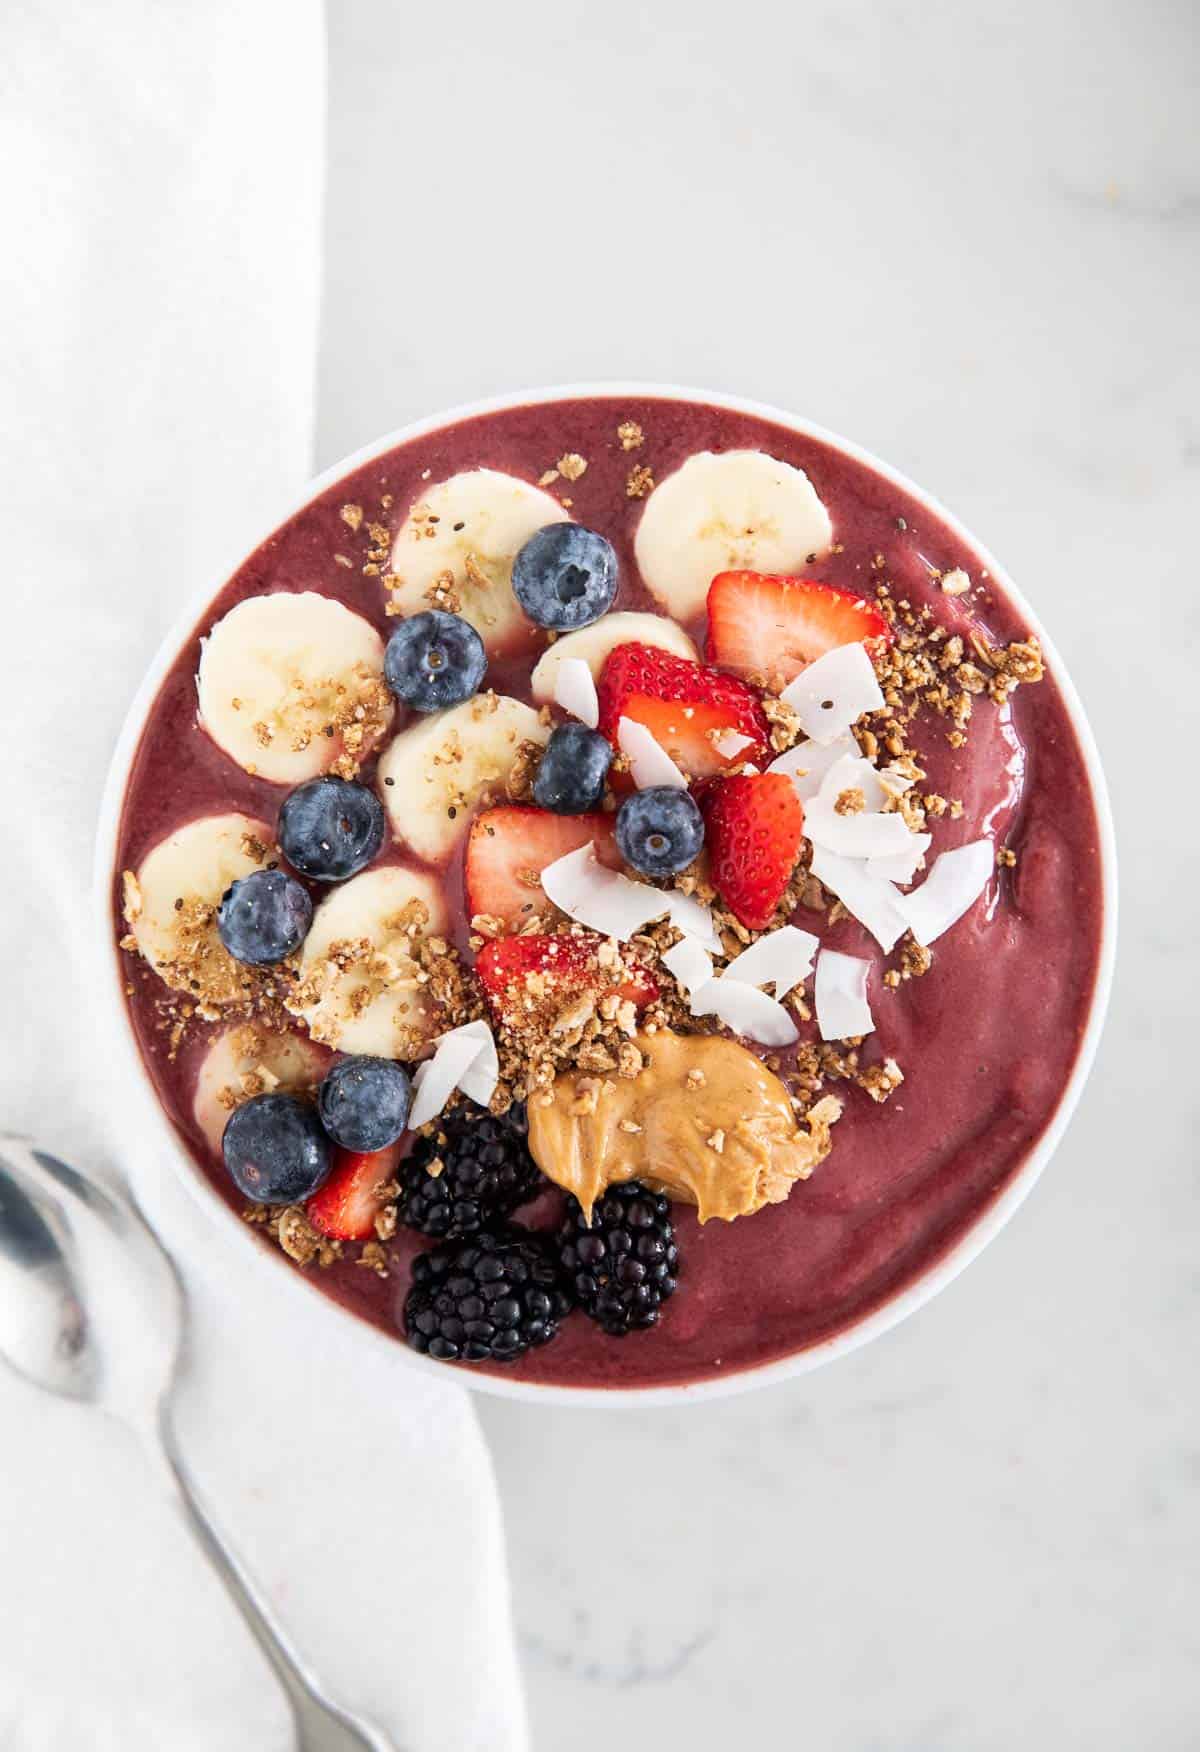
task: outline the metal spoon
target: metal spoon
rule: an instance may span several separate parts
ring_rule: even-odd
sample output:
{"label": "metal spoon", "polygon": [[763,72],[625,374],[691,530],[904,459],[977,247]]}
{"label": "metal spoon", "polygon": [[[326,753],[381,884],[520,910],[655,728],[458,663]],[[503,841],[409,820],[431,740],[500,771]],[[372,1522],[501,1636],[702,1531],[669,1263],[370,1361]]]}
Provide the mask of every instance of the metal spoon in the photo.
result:
{"label": "metal spoon", "polygon": [[331,1702],[272,1617],[258,1589],[225,1546],[184,1468],[169,1413],[186,1313],[184,1294],[172,1263],[132,1203],[21,1139],[0,1136],[0,1356],[35,1386],[108,1412],[134,1430],[161,1485],[176,1505],[284,1687],[294,1712],[298,1752],[394,1752],[393,1744],[372,1725]]}

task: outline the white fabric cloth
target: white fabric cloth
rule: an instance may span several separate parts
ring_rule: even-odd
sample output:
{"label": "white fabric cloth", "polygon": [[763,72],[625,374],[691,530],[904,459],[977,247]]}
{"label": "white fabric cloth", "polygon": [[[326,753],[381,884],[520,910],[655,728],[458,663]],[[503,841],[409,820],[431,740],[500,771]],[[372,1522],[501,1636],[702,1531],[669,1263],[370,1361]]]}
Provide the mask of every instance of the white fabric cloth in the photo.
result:
{"label": "white fabric cloth", "polygon": [[[179,1418],[184,1448],[210,1505],[331,1693],[380,1722],[408,1752],[517,1752],[526,1742],[493,1477],[467,1395],[453,1382],[426,1384],[381,1348],[356,1357],[337,1317],[310,1294],[239,1273],[223,1238],[111,1101],[108,1050],[90,1007],[87,891],[94,820],[106,764],[126,702],[165,627],[200,582],[218,579],[310,471],[323,148],[323,25],[317,0],[110,1],[8,0],[0,81],[6,272],[0,284],[0,501],[5,542],[3,607],[4,865],[0,926],[4,990],[0,1077],[0,1128],[24,1130],[70,1160],[126,1168],[185,1272],[195,1317]],[[131,1439],[93,1414],[47,1398],[0,1369],[0,1745],[7,1751],[274,1752],[292,1743],[285,1706],[259,1653],[151,1483]]]}

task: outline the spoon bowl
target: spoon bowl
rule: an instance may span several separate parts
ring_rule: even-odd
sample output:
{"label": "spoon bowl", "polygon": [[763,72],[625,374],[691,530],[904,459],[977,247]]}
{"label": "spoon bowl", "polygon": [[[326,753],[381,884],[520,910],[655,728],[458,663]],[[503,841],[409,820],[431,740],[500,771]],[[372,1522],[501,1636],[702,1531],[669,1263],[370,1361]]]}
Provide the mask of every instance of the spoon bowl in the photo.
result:
{"label": "spoon bowl", "polygon": [[91,1179],[22,1138],[0,1137],[0,1357],[34,1386],[109,1413],[135,1431],[151,1465],[267,1657],[289,1697],[302,1752],[389,1752],[390,1743],[372,1725],[330,1701],[274,1619],[259,1589],[227,1547],[196,1492],[177,1447],[169,1410],[184,1332],[186,1307],[181,1283],[172,1262],[132,1202],[123,1193]]}

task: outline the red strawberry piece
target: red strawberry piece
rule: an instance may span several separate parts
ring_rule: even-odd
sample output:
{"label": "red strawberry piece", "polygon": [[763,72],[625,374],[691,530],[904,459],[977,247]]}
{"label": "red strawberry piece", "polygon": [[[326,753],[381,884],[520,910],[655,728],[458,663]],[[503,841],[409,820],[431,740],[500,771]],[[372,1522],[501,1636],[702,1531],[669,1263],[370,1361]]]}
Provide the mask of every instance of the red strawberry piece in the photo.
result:
{"label": "red strawberry piece", "polygon": [[616,993],[640,1009],[657,999],[660,989],[653,975],[640,963],[624,961],[619,982],[599,959],[603,940],[594,934],[574,935],[532,934],[489,941],[477,956],[476,969],[497,1020],[516,1026],[540,1017],[557,1015],[575,995]]}
{"label": "red strawberry piece", "polygon": [[869,640],[892,640],[891,628],[876,607],[853,592],[828,583],[797,577],[759,574],[752,572],[727,572],[715,576],[708,591],[707,658],[741,676],[760,675],[772,688],[781,689],[814,660],[838,646]]}
{"label": "red strawberry piece", "polygon": [[[600,730],[616,748],[621,716],[642,723],[689,777],[701,778],[725,772],[746,762],[762,765],[769,757],[769,728],[757,695],[739,680],[658,648],[631,643],[616,647],[605,661],[598,684]],[[748,738],[747,745],[731,756],[718,753],[714,739],[729,730]],[[628,775],[612,774],[613,789],[629,789]]]}
{"label": "red strawberry piece", "polygon": [[770,774],[733,776],[713,784],[702,801],[711,879],[727,906],[744,926],[760,931],[770,924],[795,867],[803,836],[803,808],[794,786],[786,775]]}
{"label": "red strawberry piece", "polygon": [[611,816],[596,812],[567,817],[534,807],[517,805],[489,809],[476,818],[469,833],[465,857],[465,887],[469,918],[481,913],[496,918],[512,929],[519,929],[536,910],[550,908],[538,879],[542,869],[588,842],[594,845],[599,862],[617,870],[623,863],[616,849]]}
{"label": "red strawberry piece", "polygon": [[327,1180],[307,1202],[306,1213],[313,1226],[329,1237],[345,1240],[365,1240],[375,1235],[375,1219],[388,1200],[381,1193],[393,1181],[399,1154],[398,1143],[383,1150],[369,1153],[358,1153],[338,1148],[333,1151],[333,1167]]}

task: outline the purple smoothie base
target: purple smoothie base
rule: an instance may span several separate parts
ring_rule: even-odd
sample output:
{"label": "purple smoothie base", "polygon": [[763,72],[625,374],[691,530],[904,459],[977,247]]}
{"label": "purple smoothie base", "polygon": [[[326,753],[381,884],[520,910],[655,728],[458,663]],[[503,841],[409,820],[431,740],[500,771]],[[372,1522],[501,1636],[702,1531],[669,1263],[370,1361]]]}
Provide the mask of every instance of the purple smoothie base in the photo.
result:
{"label": "purple smoothie base", "polygon": [[[922,788],[963,800],[963,818],[934,822],[931,856],[988,833],[1017,853],[1016,870],[999,872],[970,912],[936,944],[931,972],[892,991],[881,986],[879,949],[855,921],[796,914],[831,947],[871,958],[875,1032],[863,1046],[863,1062],[896,1057],[906,1081],[884,1106],[847,1084],[831,1085],[846,1103],[829,1158],[784,1203],[735,1222],[699,1225],[689,1207],[674,1207],[682,1264],[680,1287],[655,1329],[615,1341],[576,1314],[551,1344],[493,1372],[515,1381],[593,1388],[644,1388],[702,1381],[774,1362],[830,1338],[871,1314],[929,1270],[978,1221],[1019,1170],[1054,1115],[1079,1053],[1097,976],[1103,909],[1100,833],[1083,755],[1058,685],[1050,677],[1017,690],[1006,709],[977,699],[965,749],[949,748],[946,722],[930,713],[918,719],[910,739],[928,776]],[[119,871],[135,867],[166,833],[203,814],[238,810],[273,823],[287,788],[245,774],[197,726],[194,678],[201,636],[240,599],[274,591],[319,590],[361,613],[388,637],[380,580],[360,575],[362,548],[339,516],[349,500],[395,529],[428,482],[483,465],[535,481],[566,450],[587,457],[587,473],[560,488],[577,520],[612,539],[623,569],[616,609],[656,608],[638,582],[632,542],[643,505],[624,492],[630,466],[645,462],[659,481],[698,449],[758,448],[805,469],[831,513],[839,551],[806,572],[871,595],[873,555],[883,554],[895,595],[931,608],[949,632],[981,628],[996,644],[1027,635],[1026,623],[991,580],[966,598],[945,597],[930,574],[960,566],[979,582],[981,558],[912,496],[857,458],[763,418],[688,401],[595,397],[493,411],[408,441],[341,478],[266,540],[219,593],[167,675],[148,715],[131,769],[119,831],[113,918],[120,934]],[[162,1104],[199,1168],[234,1210],[243,1203],[194,1124],[192,1104],[197,1069],[217,1026],[196,1025],[173,1060],[159,1022],[164,986],[137,956],[124,957],[129,1012],[144,1061]],[[352,1312],[398,1337],[411,1258],[427,1241],[404,1230],[389,1245],[390,1275],[384,1280],[347,1259],[308,1279]],[[492,664],[487,684],[526,699],[534,651]],[[555,1221],[559,1195],[549,1191],[521,1218],[539,1226]],[[615,428],[630,419],[645,429],[643,448],[624,453]],[[461,917],[461,856],[444,875],[451,910]],[[377,863],[406,862],[389,843]]]}

